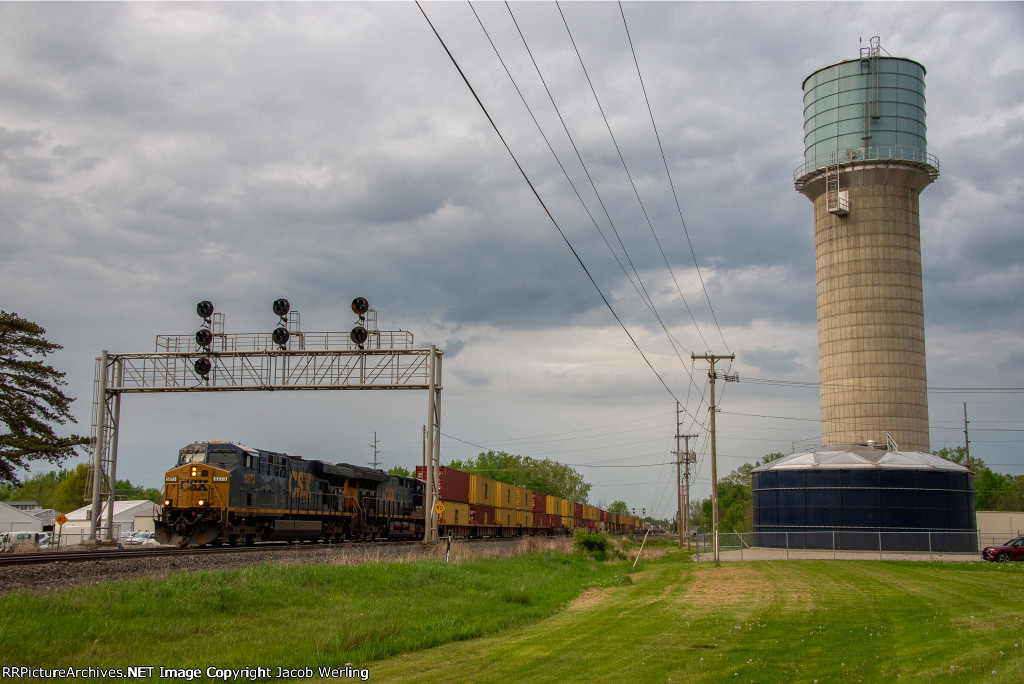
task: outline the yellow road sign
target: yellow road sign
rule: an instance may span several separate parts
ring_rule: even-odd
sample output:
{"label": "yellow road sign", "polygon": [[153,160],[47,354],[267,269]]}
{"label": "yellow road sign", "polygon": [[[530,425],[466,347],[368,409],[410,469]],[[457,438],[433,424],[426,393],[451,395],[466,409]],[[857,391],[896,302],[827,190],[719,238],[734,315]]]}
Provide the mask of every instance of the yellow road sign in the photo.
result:
{"label": "yellow road sign", "polygon": [[445,507],[441,501],[438,501],[433,508],[439,515],[443,513],[445,509]]}
{"label": "yellow road sign", "polygon": [[59,514],[55,519],[55,521],[58,525],[63,526],[68,520],[67,516],[63,514]]}

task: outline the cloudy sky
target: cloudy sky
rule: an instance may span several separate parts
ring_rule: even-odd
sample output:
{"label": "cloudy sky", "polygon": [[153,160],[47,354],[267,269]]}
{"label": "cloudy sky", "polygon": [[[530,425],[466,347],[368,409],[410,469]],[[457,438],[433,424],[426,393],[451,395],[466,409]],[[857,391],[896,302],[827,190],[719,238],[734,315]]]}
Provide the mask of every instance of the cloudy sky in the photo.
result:
{"label": "cloudy sky", "polygon": [[[812,205],[792,188],[793,172],[803,161],[801,81],[817,68],[858,56],[859,40],[880,34],[885,51],[926,66],[929,150],[941,161],[941,177],[921,198],[932,449],[963,444],[963,402],[971,420],[972,452],[1001,472],[1024,473],[1024,230],[1024,6],[1018,3],[625,3],[624,13],[662,148],[657,140],[617,3],[563,3],[532,4],[424,3],[430,17],[600,292],[541,207],[415,3],[15,3],[0,4],[0,307],[42,324],[64,350],[50,358],[67,376],[81,433],[89,432],[95,356],[101,352],[152,352],[156,334],[191,334],[197,328],[196,301],[209,298],[226,317],[227,332],[269,331],[276,323],[269,304],[287,296],[308,331],[349,330],[353,296],[368,297],[383,330],[412,330],[418,347],[435,343],[445,351],[442,459],[471,458],[484,447],[575,464],[593,486],[593,503],[619,500],[665,517],[674,514],[675,401],[683,402],[683,432],[698,433],[694,497],[709,494],[706,363],[691,364],[690,353],[735,354],[740,383],[720,384],[719,474],[774,451],[788,452],[819,440]],[[183,444],[217,438],[334,461],[369,462],[375,431],[383,466],[417,464],[427,397],[419,392],[127,395],[122,404],[118,475],[155,487]],[[526,109],[491,41],[531,107]],[[661,323],[637,292],[647,292]],[[566,168],[560,169],[537,123]],[[637,346],[602,300],[603,293]],[[559,121],[566,123],[584,168]]]}

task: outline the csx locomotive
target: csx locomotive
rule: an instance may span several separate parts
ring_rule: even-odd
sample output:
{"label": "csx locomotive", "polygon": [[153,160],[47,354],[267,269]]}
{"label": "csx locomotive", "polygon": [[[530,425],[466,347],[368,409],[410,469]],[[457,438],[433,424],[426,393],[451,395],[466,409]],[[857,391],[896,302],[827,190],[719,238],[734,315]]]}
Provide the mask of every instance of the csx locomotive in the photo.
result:
{"label": "csx locomotive", "polygon": [[156,524],[156,539],[162,543],[178,545],[233,544],[270,540],[301,541],[384,538],[412,538],[424,536],[423,482],[349,464],[332,464],[225,442],[195,442],[180,450],[177,465],[166,473],[163,510]]}
{"label": "csx locomotive", "polygon": [[[156,539],[163,544],[182,545],[252,544],[258,541],[340,541],[346,539],[413,539],[424,537],[424,481],[343,463],[333,464],[226,442],[195,442],[180,450],[177,465],[166,473],[164,506],[156,525]],[[577,528],[633,534],[642,526],[640,520],[442,466],[440,476],[439,534],[463,537],[503,536],[568,533]]]}

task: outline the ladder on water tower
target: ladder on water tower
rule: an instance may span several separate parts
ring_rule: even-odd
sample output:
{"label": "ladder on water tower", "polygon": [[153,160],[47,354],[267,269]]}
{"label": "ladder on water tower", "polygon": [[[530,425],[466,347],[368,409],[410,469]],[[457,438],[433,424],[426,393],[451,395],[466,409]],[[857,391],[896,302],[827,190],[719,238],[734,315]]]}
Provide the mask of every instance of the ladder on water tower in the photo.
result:
{"label": "ladder on water tower", "polygon": [[849,212],[849,205],[848,190],[840,190],[840,167],[838,161],[837,164],[826,166],[826,199],[827,211],[832,214],[839,216],[846,216]]}

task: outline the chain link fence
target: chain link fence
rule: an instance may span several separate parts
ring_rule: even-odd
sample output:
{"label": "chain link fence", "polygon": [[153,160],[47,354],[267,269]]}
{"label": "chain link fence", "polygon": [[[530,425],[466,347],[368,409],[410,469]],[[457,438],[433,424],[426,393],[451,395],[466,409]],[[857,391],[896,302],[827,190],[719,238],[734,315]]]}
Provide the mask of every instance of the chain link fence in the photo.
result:
{"label": "chain link fence", "polygon": [[[817,530],[812,532],[719,533],[719,556],[721,560],[847,559],[912,560],[981,560],[980,549],[986,546],[1004,543],[1006,538],[982,538],[979,533],[938,531],[910,532],[902,531],[892,532],[836,530]],[[713,559],[714,539],[711,533],[696,535],[696,561],[708,561]]]}

